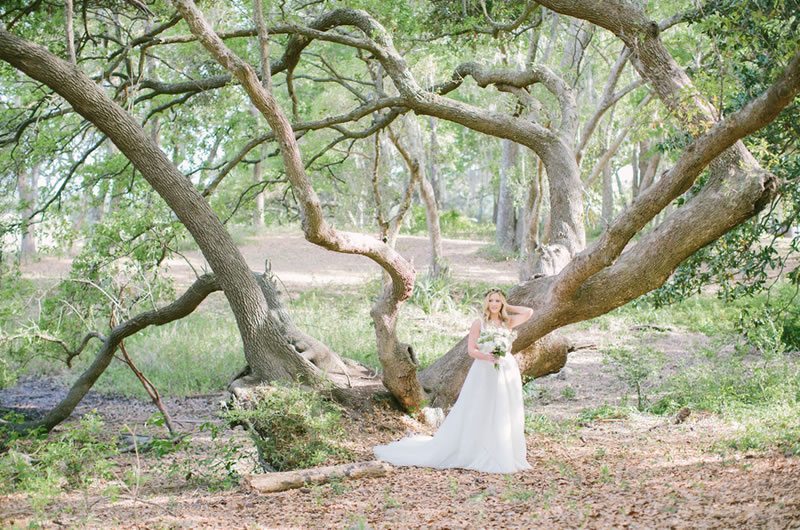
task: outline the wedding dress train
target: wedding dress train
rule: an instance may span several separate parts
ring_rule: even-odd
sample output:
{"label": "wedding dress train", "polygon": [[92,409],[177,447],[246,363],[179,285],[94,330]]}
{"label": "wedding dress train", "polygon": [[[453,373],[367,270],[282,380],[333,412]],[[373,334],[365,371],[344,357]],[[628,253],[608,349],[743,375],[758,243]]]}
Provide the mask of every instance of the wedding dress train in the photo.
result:
{"label": "wedding dress train", "polygon": [[378,459],[400,466],[415,466],[439,468],[463,468],[495,473],[511,473],[531,468],[526,459],[526,445],[524,433],[524,411],[520,372],[515,358],[510,353],[500,358],[498,371],[489,361],[475,360],[466,377],[458,399],[434,436],[414,435],[389,444],[376,446],[373,451]]}

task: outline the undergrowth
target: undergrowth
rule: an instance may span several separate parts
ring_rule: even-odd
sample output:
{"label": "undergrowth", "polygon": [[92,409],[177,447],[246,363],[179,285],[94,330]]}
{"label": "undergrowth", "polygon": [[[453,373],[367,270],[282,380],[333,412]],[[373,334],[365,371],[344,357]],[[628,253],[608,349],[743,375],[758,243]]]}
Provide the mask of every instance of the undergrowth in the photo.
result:
{"label": "undergrowth", "polygon": [[341,410],[339,406],[325,400],[316,391],[304,389],[297,385],[273,385],[259,388],[254,404],[238,405],[225,412],[223,417],[230,423],[245,426],[255,444],[265,471],[281,471],[306,468],[343,461],[352,457],[343,444],[345,434],[341,421]]}
{"label": "undergrowth", "polygon": [[5,442],[5,451],[0,454],[0,494],[24,493],[35,512],[39,513],[50,504],[63,492],[79,490],[86,492],[94,485],[103,486],[103,493],[113,497],[116,491],[115,486],[109,486],[104,482],[114,477],[114,458],[118,453],[114,438],[107,436],[102,418],[94,412],[83,416],[78,423],[67,426],[63,432],[49,436],[34,434],[22,437],[13,436]]}

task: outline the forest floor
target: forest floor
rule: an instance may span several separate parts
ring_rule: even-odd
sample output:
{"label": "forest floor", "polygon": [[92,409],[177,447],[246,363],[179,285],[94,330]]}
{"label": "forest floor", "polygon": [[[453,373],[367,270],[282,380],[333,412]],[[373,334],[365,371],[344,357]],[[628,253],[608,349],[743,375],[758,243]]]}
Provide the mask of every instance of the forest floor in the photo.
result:
{"label": "forest floor", "polygon": [[[741,431],[742,425],[714,414],[693,411],[681,422],[619,406],[629,402],[628,389],[604,366],[601,350],[623,342],[633,348],[655,346],[667,356],[663,377],[691,367],[711,341],[703,334],[682,329],[631,329],[627,321],[608,319],[603,322],[569,326],[564,330],[581,348],[571,354],[563,371],[526,384],[527,455],[533,469],[511,475],[494,475],[465,470],[397,468],[385,477],[332,483],[262,496],[237,487],[217,490],[199,485],[179,474],[181,460],[205,459],[221,447],[199,425],[219,421],[216,412],[225,392],[164,400],[181,429],[194,432],[191,449],[159,459],[148,453],[127,452],[114,457],[116,477],[73,492],[56,494],[45,506],[35,507],[23,493],[0,496],[0,527],[175,528],[800,528],[800,459],[775,451],[732,451],[724,442]],[[330,253],[311,247],[297,235],[275,234],[242,246],[254,270],[263,267],[261,252],[269,252],[273,269],[291,291],[310,286],[344,287],[364,281],[371,274],[361,258]],[[345,414],[346,444],[358,460],[372,460],[371,447],[403,437],[409,431],[430,432],[421,424],[390,409],[385,403],[375,403],[371,410]],[[154,411],[149,402],[91,391],[74,416],[97,409],[110,433],[163,434],[163,428],[143,425]],[[448,241],[444,248],[454,266],[454,276],[464,279],[494,277],[502,284],[512,283],[517,275],[513,263],[488,261],[475,253],[484,243]],[[63,393],[66,384],[56,377],[25,378],[15,387],[0,391],[0,407],[46,411]],[[400,238],[399,249],[414,256],[421,269],[428,249],[424,238]],[[52,263],[34,266],[26,274],[50,278],[58,268]],[[248,445],[246,435],[239,429],[223,433],[225,440]],[[171,271],[189,281],[191,268],[174,263]],[[605,405],[624,414],[586,415],[587,410],[599,410]],[[325,262],[324,272],[310,264]]]}

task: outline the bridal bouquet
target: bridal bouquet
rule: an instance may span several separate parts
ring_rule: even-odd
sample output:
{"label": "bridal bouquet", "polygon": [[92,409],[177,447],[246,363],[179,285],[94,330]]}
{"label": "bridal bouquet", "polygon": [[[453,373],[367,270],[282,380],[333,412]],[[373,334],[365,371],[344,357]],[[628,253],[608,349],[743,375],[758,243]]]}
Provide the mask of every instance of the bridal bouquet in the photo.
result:
{"label": "bridal bouquet", "polygon": [[[488,329],[484,329],[479,336],[477,340],[478,349],[485,353],[489,353],[498,358],[504,356],[510,351],[513,341],[517,334],[510,329],[497,327],[491,327]],[[499,370],[499,364],[494,364],[495,370]]]}

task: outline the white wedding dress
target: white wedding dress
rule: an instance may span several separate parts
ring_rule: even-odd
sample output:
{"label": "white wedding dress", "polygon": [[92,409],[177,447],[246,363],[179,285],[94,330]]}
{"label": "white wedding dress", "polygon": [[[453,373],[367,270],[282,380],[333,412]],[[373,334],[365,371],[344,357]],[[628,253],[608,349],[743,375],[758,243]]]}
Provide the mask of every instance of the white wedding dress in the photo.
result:
{"label": "white wedding dress", "polygon": [[415,466],[439,468],[462,468],[494,473],[511,473],[531,468],[526,459],[526,443],[524,433],[524,411],[520,371],[516,359],[509,353],[500,358],[498,371],[490,361],[474,360],[464,382],[458,399],[434,436],[414,435],[389,444],[376,446],[374,452],[377,458],[398,466]]}

